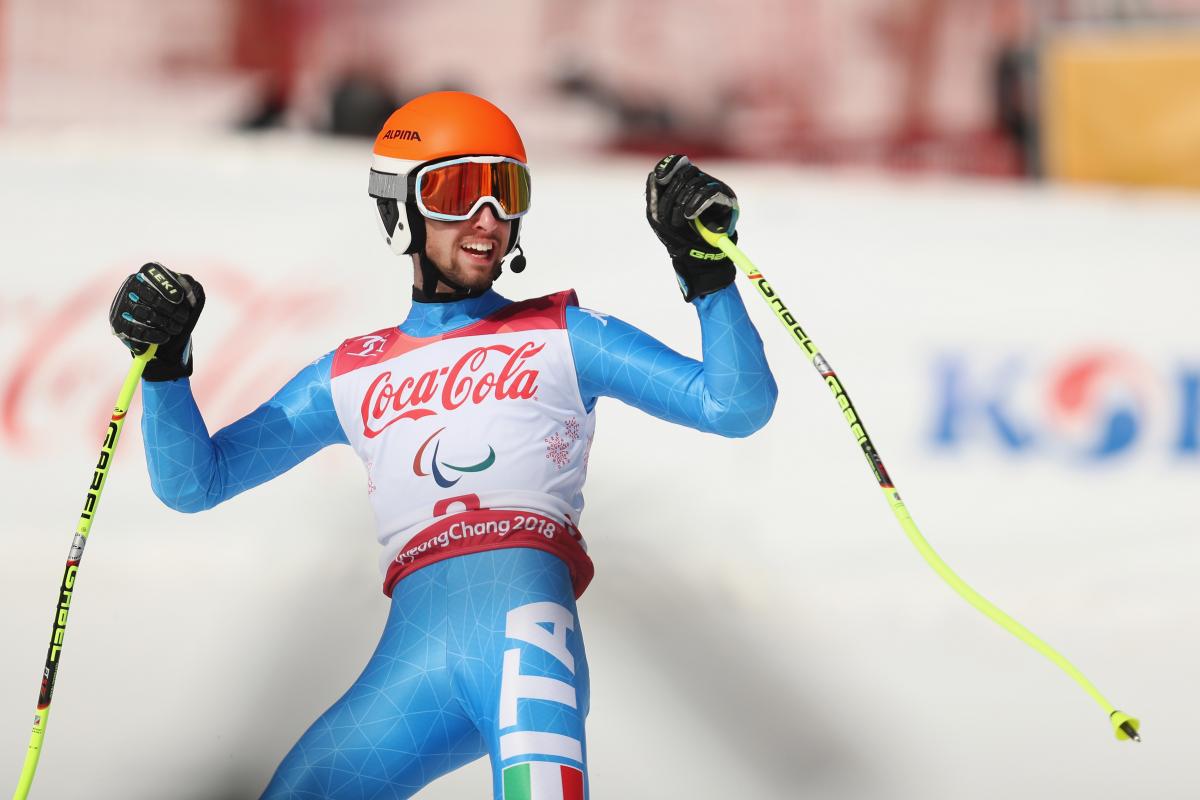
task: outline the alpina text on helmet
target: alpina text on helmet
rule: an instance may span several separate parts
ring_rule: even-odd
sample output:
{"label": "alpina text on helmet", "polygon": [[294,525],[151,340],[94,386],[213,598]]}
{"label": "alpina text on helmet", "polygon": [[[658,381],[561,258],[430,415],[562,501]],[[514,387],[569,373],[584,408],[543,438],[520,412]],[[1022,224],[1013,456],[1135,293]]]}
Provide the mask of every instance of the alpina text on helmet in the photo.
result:
{"label": "alpina text on helmet", "polygon": [[382,138],[385,140],[403,140],[422,141],[421,137],[418,131],[414,130],[396,129],[389,129],[384,134]]}

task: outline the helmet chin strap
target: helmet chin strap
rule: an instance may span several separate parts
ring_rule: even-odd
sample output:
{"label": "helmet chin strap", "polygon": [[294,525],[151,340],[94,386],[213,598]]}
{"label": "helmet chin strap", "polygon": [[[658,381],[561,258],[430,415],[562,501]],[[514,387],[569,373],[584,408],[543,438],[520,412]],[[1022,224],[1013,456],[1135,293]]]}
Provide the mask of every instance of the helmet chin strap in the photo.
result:
{"label": "helmet chin strap", "polygon": [[[420,289],[413,287],[413,299],[424,302],[452,302],[482,295],[491,288],[491,283],[480,289],[470,289],[449,278],[422,250],[418,256],[422,278],[422,285]],[[436,292],[439,281],[452,289],[448,292]],[[492,277],[492,283],[501,275],[501,267],[498,263]]]}

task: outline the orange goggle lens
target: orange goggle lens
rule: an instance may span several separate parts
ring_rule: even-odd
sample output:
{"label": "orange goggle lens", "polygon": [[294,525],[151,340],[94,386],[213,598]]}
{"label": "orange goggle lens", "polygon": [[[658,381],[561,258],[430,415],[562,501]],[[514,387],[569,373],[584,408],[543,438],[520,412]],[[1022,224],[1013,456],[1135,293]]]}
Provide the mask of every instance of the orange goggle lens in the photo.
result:
{"label": "orange goggle lens", "polygon": [[528,168],[520,162],[510,159],[492,159],[482,160],[461,159],[435,164],[425,168],[418,174],[415,188],[420,210],[427,217],[445,220],[469,220],[482,202],[493,201],[502,219],[514,219],[527,212],[530,204],[530,178]]}

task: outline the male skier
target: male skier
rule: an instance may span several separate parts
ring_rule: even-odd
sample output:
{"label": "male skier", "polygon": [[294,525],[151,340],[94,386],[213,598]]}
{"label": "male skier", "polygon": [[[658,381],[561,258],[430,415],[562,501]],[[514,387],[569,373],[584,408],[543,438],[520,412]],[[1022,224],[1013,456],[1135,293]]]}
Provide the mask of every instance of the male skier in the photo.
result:
{"label": "male skier", "polygon": [[[729,226],[738,206],[732,190],[676,155],[662,160],[646,180],[647,221],[668,250],[686,301],[694,304],[700,320],[703,361],[688,359],[617,318],[581,309],[570,291],[513,303],[492,290],[504,258],[516,250],[531,191],[524,146],[511,120],[492,104],[468,93],[442,92],[421,96],[394,112],[376,139],[369,187],[385,237],[394,252],[413,256],[412,308],[402,324],[352,339],[305,368],[261,407],[210,437],[191,393],[191,335],[205,301],[197,279],[150,263],[124,282],[109,311],[113,331],[136,353],[152,342],[160,347],[144,373],[143,429],[152,486],[164,503],[180,511],[201,511],[284,472],[330,443],[350,444],[366,464],[390,613],[378,647],[354,685],[308,729],[278,767],[264,798],[407,798],[438,777],[487,753],[497,800],[587,797],[587,756],[584,727],[589,701],[588,668],[575,604],[594,572],[578,527],[597,397],[611,396],[669,421],[728,436],[747,436],[768,421],[778,394],[760,342],[734,286],[735,268],[694,231],[693,218]],[[525,267],[519,251],[509,266],[516,273]]]}

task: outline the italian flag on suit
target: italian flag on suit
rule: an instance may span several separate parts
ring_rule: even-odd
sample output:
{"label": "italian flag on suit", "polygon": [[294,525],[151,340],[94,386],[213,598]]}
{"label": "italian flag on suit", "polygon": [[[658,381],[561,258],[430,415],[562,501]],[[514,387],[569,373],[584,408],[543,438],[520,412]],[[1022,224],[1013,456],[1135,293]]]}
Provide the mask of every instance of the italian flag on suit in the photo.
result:
{"label": "italian flag on suit", "polygon": [[505,768],[503,772],[504,800],[584,800],[583,775],[579,769],[563,764],[548,762],[528,762]]}

